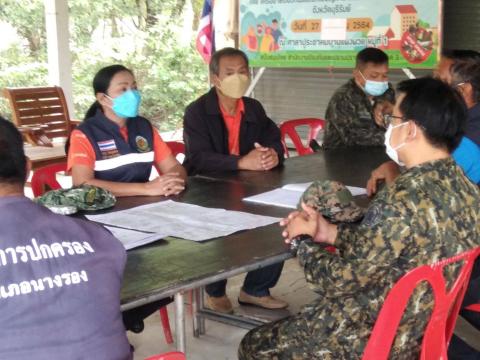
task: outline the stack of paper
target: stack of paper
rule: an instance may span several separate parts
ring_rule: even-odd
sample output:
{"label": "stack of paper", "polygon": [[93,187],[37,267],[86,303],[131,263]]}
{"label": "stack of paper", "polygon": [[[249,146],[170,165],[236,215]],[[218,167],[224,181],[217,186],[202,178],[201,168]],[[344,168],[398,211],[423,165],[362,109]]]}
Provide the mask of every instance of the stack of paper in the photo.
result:
{"label": "stack of paper", "polygon": [[222,209],[208,208],[169,200],[161,202],[142,206],[131,209],[96,215],[86,215],[89,220],[118,227],[152,233],[159,239],[168,236],[176,237],[196,241],[202,241],[231,234],[238,231],[264,226],[278,222],[279,218],[257,215],[241,212]]}
{"label": "stack of paper", "polygon": [[[253,196],[242,199],[246,201],[288,208],[296,208],[302,194],[313,182],[306,183],[288,184],[280,188]],[[353,196],[366,195],[366,189],[357,187],[347,186]]]}
{"label": "stack of paper", "polygon": [[164,236],[157,234],[147,233],[134,230],[119,228],[118,227],[104,226],[107,229],[123,244],[126,250],[128,250],[159,240]]}

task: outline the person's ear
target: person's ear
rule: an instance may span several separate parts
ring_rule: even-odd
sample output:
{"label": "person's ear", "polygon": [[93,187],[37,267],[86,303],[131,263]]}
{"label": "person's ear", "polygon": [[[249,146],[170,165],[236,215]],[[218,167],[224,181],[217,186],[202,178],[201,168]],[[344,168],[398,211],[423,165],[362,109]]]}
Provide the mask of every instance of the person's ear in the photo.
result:
{"label": "person's ear", "polygon": [[355,81],[357,85],[361,87],[365,87],[365,81],[363,77],[358,68],[355,68],[353,71],[353,76]]}
{"label": "person's ear", "polygon": [[408,127],[407,125],[408,130],[407,137],[407,141],[412,141],[416,139],[418,134],[418,130],[417,128],[418,126],[412,121],[410,121]]}
{"label": "person's ear", "polygon": [[461,88],[460,91],[462,94],[467,103],[470,102],[474,102],[474,90],[472,84],[468,82],[466,82],[463,86],[459,87]]}
{"label": "person's ear", "polygon": [[221,80],[220,79],[218,75],[217,74],[211,73],[211,81],[214,86],[219,87],[220,87]]}
{"label": "person's ear", "polygon": [[98,103],[102,105],[104,107],[112,107],[113,102],[112,101],[105,93],[97,93],[96,95],[96,99]]}

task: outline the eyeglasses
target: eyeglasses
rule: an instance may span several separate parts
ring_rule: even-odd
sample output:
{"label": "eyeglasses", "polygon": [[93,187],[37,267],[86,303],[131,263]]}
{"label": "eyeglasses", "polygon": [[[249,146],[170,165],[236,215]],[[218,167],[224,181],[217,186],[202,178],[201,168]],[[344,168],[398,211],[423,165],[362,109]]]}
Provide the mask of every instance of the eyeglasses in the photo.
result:
{"label": "eyeglasses", "polygon": [[390,114],[386,114],[384,115],[383,116],[384,122],[386,127],[387,127],[392,124],[393,120],[396,119],[400,119],[404,122],[407,121],[407,118],[403,116],[402,117],[398,116],[395,116]]}

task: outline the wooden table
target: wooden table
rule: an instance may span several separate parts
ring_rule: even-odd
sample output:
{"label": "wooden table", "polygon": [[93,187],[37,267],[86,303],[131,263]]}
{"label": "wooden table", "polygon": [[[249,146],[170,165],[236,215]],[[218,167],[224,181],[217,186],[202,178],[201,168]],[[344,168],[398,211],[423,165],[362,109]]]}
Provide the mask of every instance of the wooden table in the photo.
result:
{"label": "wooden table", "polygon": [[317,180],[336,180],[342,182],[346,185],[365,187],[366,183],[372,170],[379,165],[389,159],[385,152],[385,147],[351,147],[342,149],[333,149],[324,151],[310,155],[297,157],[286,159],[284,165],[280,167],[267,172],[259,171],[214,172],[201,175],[203,177],[219,180],[249,184],[253,184],[267,188],[272,189],[291,183],[299,183]]}
{"label": "wooden table", "polygon": [[[176,317],[176,332],[177,348],[185,353],[185,338],[183,296],[184,291],[195,289],[213,282],[288,259],[292,256],[283,241],[278,223],[200,243],[184,240],[168,238],[143,247],[128,251],[128,256],[121,296],[123,310],[132,308],[170,296],[175,295]],[[189,178],[186,191],[172,200],[210,207],[214,207],[279,217],[287,215],[290,210],[282,208],[250,203],[241,201],[244,197],[254,195],[288,183],[305,182],[321,179],[339,180],[349,185],[364,186],[372,170],[386,159],[383,149],[375,148],[351,149],[318,153],[313,155],[288,159],[283,167],[269,172],[255,172],[219,173]],[[160,197],[131,197],[120,198],[114,210],[118,210],[165,200]]]}
{"label": "wooden table", "polygon": [[67,157],[64,149],[65,145],[64,143],[57,143],[53,147],[37,146],[25,145],[24,150],[26,155],[30,160],[32,164],[32,170],[45,166],[52,164],[66,161]]}

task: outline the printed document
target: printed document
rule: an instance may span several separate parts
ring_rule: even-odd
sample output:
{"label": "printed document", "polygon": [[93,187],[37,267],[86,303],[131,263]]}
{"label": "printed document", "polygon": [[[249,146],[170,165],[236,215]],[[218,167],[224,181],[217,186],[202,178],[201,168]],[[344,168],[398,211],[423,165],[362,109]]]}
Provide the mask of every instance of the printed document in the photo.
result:
{"label": "printed document", "polygon": [[[245,201],[288,208],[295,209],[303,193],[312,183],[311,181],[307,183],[288,184],[280,188],[242,199]],[[352,194],[353,196],[366,195],[366,189],[358,187],[346,186]]]}
{"label": "printed document", "polygon": [[257,215],[236,211],[228,211],[224,209],[210,208],[168,200],[161,202],[155,203],[124,210],[103,214],[86,216],[89,220],[108,225],[157,234],[158,238],[170,236],[196,241],[202,241],[231,234],[238,231],[260,227],[279,222],[279,218]]}
{"label": "printed document", "polygon": [[167,235],[158,234],[154,233],[147,233],[134,230],[108,226],[103,226],[108,230],[123,244],[126,250],[129,250],[161,239],[167,236]]}

